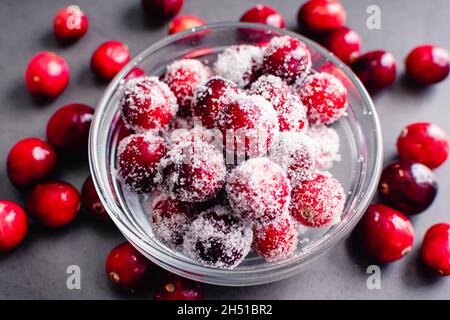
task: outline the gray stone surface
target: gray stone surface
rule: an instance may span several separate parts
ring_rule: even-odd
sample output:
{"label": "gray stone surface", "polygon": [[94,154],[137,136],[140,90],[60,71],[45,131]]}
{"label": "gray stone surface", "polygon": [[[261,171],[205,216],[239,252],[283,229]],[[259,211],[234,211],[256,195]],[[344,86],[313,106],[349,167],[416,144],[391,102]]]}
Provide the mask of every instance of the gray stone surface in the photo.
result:
{"label": "gray stone surface", "polygon": [[[165,36],[167,27],[153,28],[143,22],[138,0],[76,0],[90,17],[90,29],[87,36],[73,46],[60,48],[52,37],[52,21],[55,11],[68,2],[53,0],[0,0],[0,168],[0,198],[22,201],[23,197],[10,185],[4,169],[8,151],[18,139],[30,136],[44,137],[47,119],[58,107],[70,102],[82,102],[95,105],[105,87],[95,82],[89,70],[90,55],[101,42],[113,38],[126,42],[134,54]],[[0,299],[90,299],[151,298],[151,289],[133,295],[119,293],[111,288],[104,274],[104,259],[110,249],[124,239],[113,226],[105,226],[80,216],[76,222],[64,229],[47,231],[33,225],[25,243],[12,253],[0,256]],[[366,269],[370,262],[360,256],[349,241],[345,241],[308,271],[292,278],[276,283],[254,287],[234,288],[207,286],[207,297],[213,299],[341,299],[345,298],[416,299],[450,298],[450,279],[438,279],[428,274],[418,262],[418,250],[425,230],[435,222],[450,221],[450,180],[446,178],[450,173],[450,162],[436,170],[439,179],[440,189],[437,199],[429,210],[413,219],[416,231],[416,244],[412,253],[401,261],[382,268],[382,290],[368,290],[366,286]],[[450,0],[434,0],[425,2],[421,0],[345,0],[348,16],[348,24],[360,33],[366,50],[381,48],[391,51],[399,61],[399,74],[403,71],[402,60],[411,48],[421,43],[435,43],[450,49]],[[450,81],[445,82],[433,88],[422,90],[411,89],[399,79],[393,87],[374,98],[383,128],[386,162],[395,156],[395,140],[402,126],[417,121],[431,121],[450,131]],[[59,99],[49,105],[39,106],[34,104],[25,90],[23,76],[27,61],[40,50],[53,50],[63,55],[71,65],[71,84]],[[216,0],[187,0],[183,12],[202,16],[209,22],[237,20],[245,9],[260,1]],[[268,4],[273,5],[285,16],[288,27],[295,28],[295,15],[302,0],[264,0]],[[87,165],[61,165],[58,176],[80,187],[88,172]],[[82,272],[82,289],[70,291],[66,287],[66,267],[72,264],[79,265]],[[382,17],[382,30],[371,31],[366,28],[367,7],[373,4],[380,5]]]}

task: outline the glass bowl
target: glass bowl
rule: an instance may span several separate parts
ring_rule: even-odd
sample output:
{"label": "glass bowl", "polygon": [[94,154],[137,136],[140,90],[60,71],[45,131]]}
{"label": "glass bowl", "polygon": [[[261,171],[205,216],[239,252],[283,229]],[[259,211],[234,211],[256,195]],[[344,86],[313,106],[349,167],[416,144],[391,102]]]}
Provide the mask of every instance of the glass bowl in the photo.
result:
{"label": "glass bowl", "polygon": [[[295,33],[263,25],[231,22],[209,25],[184,32],[165,38],[145,50],[129,63],[112,81],[98,104],[91,129],[89,147],[89,157],[91,170],[94,182],[102,202],[113,221],[128,240],[149,259],[161,267],[184,277],[207,283],[230,286],[242,286],[268,283],[286,278],[302,271],[348,236],[368,206],[377,186],[382,164],[382,142],[379,121],[370,97],[363,86],[351,70],[332,54],[314,42]],[[198,58],[207,63],[226,47],[236,44],[260,44],[275,36],[288,35],[299,39],[308,45],[312,55],[313,69],[327,71],[333,73],[341,79],[347,87],[349,103],[348,115],[333,125],[341,137],[340,153],[342,159],[333,166],[331,172],[342,184],[348,195],[341,222],[331,228],[317,229],[307,229],[294,255],[286,260],[276,263],[269,263],[256,256],[249,256],[237,267],[231,270],[217,269],[203,266],[180,253],[170,249],[154,238],[148,216],[143,207],[143,197],[131,193],[124,188],[116,176],[116,153],[119,131],[122,125],[118,101],[118,90],[121,80],[136,66],[144,70],[147,74],[158,76],[164,72],[166,66],[175,60],[183,58]]]}

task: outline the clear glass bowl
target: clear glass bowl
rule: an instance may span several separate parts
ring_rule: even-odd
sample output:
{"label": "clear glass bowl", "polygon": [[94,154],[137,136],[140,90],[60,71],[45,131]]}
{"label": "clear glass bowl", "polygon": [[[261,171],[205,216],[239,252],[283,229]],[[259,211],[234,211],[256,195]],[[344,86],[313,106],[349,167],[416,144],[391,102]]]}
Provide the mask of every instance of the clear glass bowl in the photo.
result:
{"label": "clear glass bowl", "polygon": [[[243,286],[267,283],[286,278],[302,271],[319,257],[334,247],[350,233],[368,206],[376,188],[381,169],[382,159],[382,141],[378,118],[370,97],[363,86],[351,70],[332,54],[314,42],[295,33],[257,24],[246,24],[233,22],[216,24],[202,27],[165,38],[146,49],[125,67],[110,84],[97,107],[90,134],[89,153],[92,176],[100,197],[111,218],[127,239],[141,252],[152,261],[163,268],[187,278],[212,284],[232,286]],[[228,46],[241,43],[255,44],[279,35],[287,35],[298,38],[309,46],[312,54],[313,70],[325,69],[338,75],[347,87],[349,103],[348,116],[338,121],[334,126],[341,138],[341,161],[336,163],[331,171],[342,184],[348,195],[341,223],[327,229],[307,229],[302,241],[294,255],[286,260],[276,263],[267,263],[261,258],[254,256],[247,257],[242,264],[232,270],[217,269],[203,266],[180,253],[171,250],[155,239],[152,233],[148,217],[142,206],[142,198],[127,191],[116,177],[116,154],[118,135],[121,125],[118,100],[118,89],[120,82],[135,65],[144,70],[147,74],[159,76],[164,72],[166,66],[175,60],[183,58],[198,58],[208,62]]]}

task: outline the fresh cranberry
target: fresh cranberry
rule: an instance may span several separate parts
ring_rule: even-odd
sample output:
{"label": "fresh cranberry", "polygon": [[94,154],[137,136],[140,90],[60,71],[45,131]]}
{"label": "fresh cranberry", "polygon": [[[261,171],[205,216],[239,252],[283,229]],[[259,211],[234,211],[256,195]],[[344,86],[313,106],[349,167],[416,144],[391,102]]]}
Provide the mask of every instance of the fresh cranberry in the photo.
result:
{"label": "fresh cranberry", "polygon": [[318,34],[330,31],[344,26],[346,21],[346,11],[340,2],[335,0],[310,0],[301,6],[297,16],[298,23],[301,29],[311,33]]}
{"label": "fresh cranberry", "polygon": [[47,227],[61,227],[71,222],[75,217],[80,208],[80,196],[77,190],[71,185],[65,182],[54,181],[56,182],[47,182],[37,185],[34,190],[29,193],[26,199],[26,211],[35,219],[43,225]]}
{"label": "fresh cranberry", "polygon": [[381,176],[378,189],[381,200],[387,204],[406,214],[414,214],[422,212],[428,208],[432,203],[437,193],[438,188],[434,174],[429,168],[419,163],[412,163],[394,162],[385,168]]}
{"label": "fresh cranberry", "polygon": [[356,234],[363,248],[374,258],[381,263],[388,263],[400,259],[411,250],[414,239],[414,232],[413,227],[408,218],[396,210],[381,204],[371,204],[360,221],[356,229]]}
{"label": "fresh cranberry", "polygon": [[151,18],[159,20],[168,20],[172,18],[177,15],[183,6],[184,0],[142,0],[141,2],[143,10],[148,14]]}
{"label": "fresh cranberry", "polygon": [[101,79],[107,81],[112,80],[130,60],[130,55],[128,47],[124,44],[118,41],[111,40],[104,43],[97,48],[94,52],[91,58],[91,68],[95,75]]}
{"label": "fresh cranberry", "polygon": [[450,275],[450,224],[446,223],[440,223],[433,226],[427,231],[423,240],[421,252],[422,259],[427,266],[432,270],[443,276],[447,276]]}
{"label": "fresh cranberry", "polygon": [[354,59],[360,55],[361,42],[361,38],[357,32],[346,27],[343,27],[332,31],[325,37],[324,42],[325,47],[335,54],[335,55],[345,63],[350,64]]}
{"label": "fresh cranberry", "polygon": [[124,79],[127,80],[142,77],[146,75],[145,71],[137,67],[135,67],[130,70],[130,71],[125,77]]}
{"label": "fresh cranberry", "polygon": [[159,284],[155,290],[153,298],[155,300],[204,300],[204,291],[203,286],[199,283],[176,275],[171,273],[168,273],[162,277]]}
{"label": "fresh cranberry", "polygon": [[351,67],[355,73],[369,91],[374,92],[390,86],[395,81],[396,75],[396,63],[394,57],[389,52],[379,50],[369,52],[362,55],[357,58],[352,62]]}
{"label": "fresh cranberry", "polygon": [[250,9],[244,13],[240,20],[242,22],[254,23],[258,23],[280,28],[285,28],[285,24],[284,19],[280,13],[276,10],[266,5],[258,4]]}
{"label": "fresh cranberry", "polygon": [[429,85],[437,83],[445,79],[448,75],[450,71],[450,56],[448,51],[437,46],[429,45],[424,45],[414,48],[408,55],[405,61],[406,73],[409,78],[418,84]]}
{"label": "fresh cranberry", "polygon": [[56,164],[56,154],[50,145],[46,142],[37,138],[27,138],[16,143],[10,151],[7,160],[7,169],[10,180],[17,188],[28,188],[46,179],[54,171]]}
{"label": "fresh cranberry", "polygon": [[445,162],[448,156],[450,146],[449,139],[445,131],[438,126],[430,123],[423,122],[421,123],[415,123],[408,126],[403,129],[397,141],[397,148],[400,158],[405,161],[418,162],[423,164],[432,169],[435,169]]}
{"label": "fresh cranberry", "polygon": [[103,220],[108,220],[109,216],[102,204],[93,182],[92,177],[89,175],[86,179],[82,187],[81,194],[81,202],[85,210],[90,214],[95,217],[97,217]]}
{"label": "fresh cranberry", "polygon": [[28,220],[25,211],[17,204],[13,202],[5,200],[0,200],[0,252],[6,252],[11,250],[18,246],[22,242],[25,237],[27,233],[28,227]]}
{"label": "fresh cranberry", "polygon": [[116,286],[121,289],[128,290],[132,290],[136,289],[142,284],[151,268],[151,263],[136,249],[128,242],[124,242],[111,250],[106,259],[105,267],[106,273],[110,281]]}
{"label": "fresh cranberry", "polygon": [[183,31],[206,25],[206,21],[196,16],[192,15],[182,15],[175,18],[170,22],[168,31],[170,35]]}
{"label": "fresh cranberry", "polygon": [[94,112],[94,109],[84,104],[73,103],[62,107],[53,114],[47,125],[47,141],[58,151],[63,151],[64,153],[77,154],[81,153],[86,155],[90,127]]}
{"label": "fresh cranberry", "polygon": [[60,56],[52,52],[45,51],[40,53],[39,53],[32,58],[29,63],[26,70],[25,77],[26,85],[32,96],[38,99],[53,99],[60,95],[66,88],[69,82],[69,67],[66,61]]}
{"label": "fresh cranberry", "polygon": [[57,39],[65,42],[69,42],[77,40],[83,36],[87,32],[88,28],[88,21],[87,17],[80,7],[76,5],[70,5],[59,10],[56,15],[54,19],[54,33]]}

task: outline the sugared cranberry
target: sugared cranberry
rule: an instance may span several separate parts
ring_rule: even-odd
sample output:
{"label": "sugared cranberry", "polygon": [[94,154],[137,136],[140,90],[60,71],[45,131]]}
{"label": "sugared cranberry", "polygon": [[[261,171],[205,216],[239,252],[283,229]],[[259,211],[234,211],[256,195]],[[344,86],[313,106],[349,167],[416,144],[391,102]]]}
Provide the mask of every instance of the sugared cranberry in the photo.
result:
{"label": "sugared cranberry", "polygon": [[324,72],[309,75],[301,84],[299,92],[302,102],[307,108],[308,118],[311,124],[330,124],[336,121],[345,114],[347,105],[347,90],[339,80],[334,76]]}
{"label": "sugared cranberry", "polygon": [[77,154],[81,153],[86,155],[90,127],[94,112],[94,109],[84,104],[73,103],[62,107],[53,114],[48,123],[46,131],[48,142],[58,151],[63,151],[64,153]]}
{"label": "sugared cranberry", "polygon": [[424,45],[415,48],[409,53],[405,61],[406,73],[409,78],[418,84],[429,85],[437,83],[445,79],[448,75],[450,71],[450,56],[448,51],[437,46],[431,45]]}
{"label": "sugared cranberry", "polygon": [[193,221],[184,237],[184,253],[204,265],[218,268],[231,269],[238,265],[246,257],[250,250],[253,236],[252,228],[233,215],[227,207],[218,206],[203,212]]}
{"label": "sugared cranberry", "polygon": [[280,28],[285,28],[285,24],[284,19],[280,13],[276,10],[266,5],[258,4],[250,9],[244,13],[240,19],[241,22],[258,23],[272,26]]}
{"label": "sugared cranberry", "polygon": [[421,253],[422,259],[427,266],[432,270],[443,276],[447,276],[450,275],[450,224],[446,223],[440,223],[431,227],[426,233],[422,243]]}
{"label": "sugared cranberry", "polygon": [[141,0],[142,7],[145,13],[149,15],[151,18],[159,20],[168,20],[172,18],[177,15],[183,6],[184,0]]}
{"label": "sugared cranberry", "polygon": [[54,33],[57,39],[65,42],[69,42],[77,40],[83,36],[87,32],[88,28],[88,21],[87,17],[80,7],[76,5],[70,5],[59,10],[56,15],[54,19]]}
{"label": "sugared cranberry", "polygon": [[411,250],[414,239],[414,232],[413,227],[408,218],[398,211],[382,204],[371,204],[360,221],[355,231],[358,239],[365,250],[380,263],[388,263],[400,259]]}
{"label": "sugared cranberry", "polygon": [[289,207],[291,186],[284,170],[277,164],[264,157],[251,159],[242,163],[232,171],[227,180],[226,189],[230,204],[234,212],[243,219],[251,223],[267,223],[279,217]]}
{"label": "sugared cranberry", "polygon": [[286,81],[289,85],[297,80],[303,78],[309,71],[311,67],[311,55],[306,45],[299,40],[288,36],[285,36],[272,38],[267,46],[263,60],[263,74],[271,74],[279,77]]}
{"label": "sugared cranberry", "polygon": [[422,163],[431,169],[435,169],[445,162],[448,156],[450,147],[449,138],[444,130],[434,124],[423,122],[409,125],[403,129],[397,141],[397,148],[400,158],[405,161],[416,162]]}
{"label": "sugared cranberry", "polygon": [[106,273],[110,281],[116,286],[121,289],[128,290],[133,290],[138,288],[146,277],[151,267],[151,263],[136,249],[128,242],[124,242],[111,250],[106,259],[105,267]]}
{"label": "sugared cranberry", "polygon": [[27,233],[28,227],[28,220],[24,210],[17,204],[13,202],[5,200],[0,200],[0,252],[5,252],[9,251],[13,249],[21,243],[25,237]]}
{"label": "sugared cranberry", "polygon": [[212,78],[202,85],[197,88],[192,105],[192,115],[201,121],[201,125],[207,128],[212,128],[216,127],[217,122],[220,112],[224,109],[226,105],[232,102],[234,97],[238,92],[238,88],[236,84],[229,80],[217,76]]}
{"label": "sugared cranberry", "polygon": [[325,37],[324,42],[325,47],[335,54],[335,55],[345,63],[350,64],[354,59],[360,55],[361,44],[361,40],[359,35],[357,32],[346,27],[343,27],[332,31]]}
{"label": "sugared cranberry", "polygon": [[102,204],[95,187],[91,176],[89,175],[86,179],[82,187],[81,194],[81,202],[85,210],[90,214],[95,217],[99,218],[103,220],[108,220],[109,216]]}
{"label": "sugared cranberry", "polygon": [[301,29],[311,33],[318,34],[337,29],[344,26],[346,21],[346,11],[340,2],[335,0],[310,0],[301,6],[297,17],[298,23]]}
{"label": "sugared cranberry", "polygon": [[71,222],[75,217],[80,207],[80,196],[77,190],[71,185],[65,182],[54,181],[56,182],[47,182],[37,185],[34,190],[29,193],[26,199],[26,211],[41,224],[47,227],[61,227]]}
{"label": "sugared cranberry", "polygon": [[181,109],[189,109],[197,86],[205,82],[210,77],[211,73],[208,67],[198,60],[192,59],[182,59],[174,62],[168,66],[165,74],[163,80],[167,84],[174,94]]}
{"label": "sugared cranberry", "polygon": [[340,161],[341,158],[339,153],[340,143],[340,138],[338,134],[334,128],[328,127],[324,125],[318,126],[312,126],[308,129],[307,134],[315,143],[315,159],[316,169],[321,170],[326,170],[330,169],[335,161]]}
{"label": "sugared cranberry", "polygon": [[125,77],[124,79],[127,80],[142,77],[146,75],[145,71],[137,67],[135,67],[130,70],[130,71]]}
{"label": "sugared cranberry", "polygon": [[428,208],[432,203],[437,193],[438,187],[434,174],[429,168],[419,163],[414,163],[394,162],[385,168],[381,176],[378,188],[379,194],[382,201],[400,211],[406,214],[414,214],[422,212]]}
{"label": "sugared cranberry", "polygon": [[95,75],[101,79],[107,81],[112,80],[130,60],[130,54],[127,46],[119,41],[111,40],[104,43],[97,48],[94,52],[91,59],[91,68]]}
{"label": "sugared cranberry", "polygon": [[121,89],[121,97],[120,101],[122,114],[125,123],[128,127],[137,132],[141,132],[153,129],[161,130],[166,128],[175,116],[178,109],[176,98],[167,85],[159,80],[155,77],[144,77],[132,79],[125,82]]}
{"label": "sugared cranberry", "polygon": [[313,227],[321,227],[335,224],[340,221],[340,218],[343,212],[346,197],[343,189],[340,183],[328,172],[323,172],[316,175],[314,179],[306,181],[294,187],[291,194],[291,200],[290,213],[297,221],[306,226]]}
{"label": "sugared cranberry", "polygon": [[153,299],[156,300],[204,300],[204,293],[203,286],[199,283],[176,275],[171,273],[166,273],[160,280],[159,284],[154,292]]}
{"label": "sugared cranberry", "polygon": [[31,59],[26,70],[25,77],[26,85],[31,95],[40,100],[53,99],[60,95],[66,88],[69,82],[69,67],[66,61],[60,56],[52,52],[45,51],[38,54]]}
{"label": "sugared cranberry", "polygon": [[201,126],[196,126],[191,129],[180,129],[172,131],[170,135],[170,142],[172,145],[182,143],[189,142],[193,143],[197,141],[200,141],[205,143],[212,144],[220,148],[222,143],[222,137],[220,133],[216,130],[210,129],[206,129]]}
{"label": "sugared cranberry", "polygon": [[372,51],[362,55],[357,58],[352,62],[351,67],[355,73],[359,78],[368,90],[374,92],[390,86],[395,81],[396,75],[396,63],[394,57],[389,52],[379,50],[377,51]]}
{"label": "sugared cranberry", "polygon": [[166,148],[164,139],[150,132],[143,134],[134,134],[127,137],[121,141],[118,147],[118,160],[119,174],[129,189],[134,192],[139,193],[146,193],[152,190],[155,186],[155,178],[157,175],[157,169],[160,162],[166,153]]}
{"label": "sugared cranberry", "polygon": [[196,16],[192,15],[180,15],[182,16],[178,16],[171,21],[169,25],[169,33],[170,35],[183,31],[206,25],[206,21]]}
{"label": "sugared cranberry", "polygon": [[27,138],[16,143],[10,151],[7,160],[7,169],[9,178],[14,185],[19,188],[28,188],[48,178],[55,168],[56,164],[56,155],[52,147],[46,142],[37,138]]}
{"label": "sugared cranberry", "polygon": [[250,94],[261,95],[272,104],[278,115],[278,119],[280,131],[295,131],[299,132],[306,131],[308,125],[308,121],[306,113],[306,109],[301,102],[298,96],[294,92],[291,87],[286,84],[281,78],[271,75],[262,75],[257,81],[253,83],[250,90]]}

